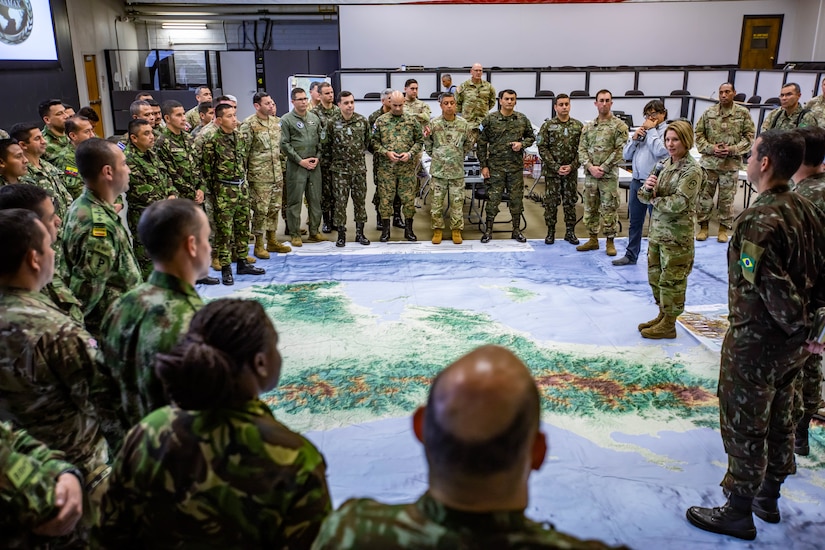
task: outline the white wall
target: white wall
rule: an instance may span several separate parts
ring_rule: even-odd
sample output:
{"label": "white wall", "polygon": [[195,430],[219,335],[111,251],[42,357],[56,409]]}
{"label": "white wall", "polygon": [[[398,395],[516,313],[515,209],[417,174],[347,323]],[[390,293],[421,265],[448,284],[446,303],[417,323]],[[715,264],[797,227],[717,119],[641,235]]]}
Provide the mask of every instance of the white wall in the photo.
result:
{"label": "white wall", "polygon": [[[464,67],[478,61],[488,67],[600,66],[643,65],[737,64],[743,15],[785,14],[778,59],[809,60],[815,37],[817,9],[822,0],[739,0],[704,2],[643,2],[610,4],[494,5],[339,5],[339,19],[342,68],[390,68],[402,65],[432,67]],[[415,40],[398,34],[406,29],[426,29],[427,40]],[[825,42],[825,31],[821,27],[819,43]],[[649,28],[643,33],[637,32],[643,22]],[[800,20],[804,22],[806,33],[799,32]],[[816,47],[825,53],[825,43]]]}

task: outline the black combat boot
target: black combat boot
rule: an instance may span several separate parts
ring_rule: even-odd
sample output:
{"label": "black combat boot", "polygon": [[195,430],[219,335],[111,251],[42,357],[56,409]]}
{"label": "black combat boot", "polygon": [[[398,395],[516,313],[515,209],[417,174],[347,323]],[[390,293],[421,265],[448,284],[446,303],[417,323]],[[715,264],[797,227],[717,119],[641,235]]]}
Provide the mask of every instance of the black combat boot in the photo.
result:
{"label": "black combat boot", "polygon": [[778,507],[778,500],[780,496],[781,483],[776,481],[764,479],[758,492],[753,501],[752,508],[753,513],[761,519],[769,523],[779,523],[781,519],[780,513]]}
{"label": "black combat boot", "polygon": [[196,280],[196,284],[212,285],[215,285],[220,284],[221,281],[217,278],[209,276]]}
{"label": "black combat boot", "polygon": [[376,219],[376,229],[379,230],[383,230],[382,219],[377,202],[375,205]]}
{"label": "black combat boot", "polygon": [[547,236],[546,237],[544,241],[545,245],[550,245],[554,244],[555,240],[555,226],[552,227],[554,228],[548,228]]}
{"label": "black combat boot", "polygon": [[480,241],[483,243],[488,243],[492,238],[492,233],[494,218],[490,218],[488,217],[485,224],[485,228]]}
{"label": "black combat boot", "polygon": [[753,502],[752,498],[735,495],[731,495],[728,500],[723,506],[714,508],[692,507],[687,510],[686,515],[689,522],[695,526],[706,531],[727,535],[746,540],[754,540],[757,534],[751,509]]}
{"label": "black combat boot", "polygon": [[326,211],[322,213],[322,217],[323,221],[321,230],[323,233],[328,234],[332,232],[331,221],[331,213]]}
{"label": "black combat boot", "polygon": [[370,241],[364,236],[364,223],[356,223],[356,232],[355,241],[362,245],[369,245]]}
{"label": "black combat boot", "polygon": [[338,230],[338,237],[336,243],[336,247],[345,247],[346,243],[346,226],[339,226],[337,232]]}
{"label": "black combat boot", "polygon": [[574,226],[567,226],[564,240],[574,245],[578,245],[580,242],[578,238],[576,237],[575,232]]}
{"label": "black combat boot", "polygon": [[812,415],[807,414],[802,417],[795,430],[794,453],[800,456],[807,456],[810,454],[809,435],[809,428],[812,417]]}
{"label": "black combat boot", "polygon": [[221,272],[222,284],[228,286],[234,285],[234,280],[231,269],[231,266],[221,266]]}
{"label": "black combat boot", "polygon": [[261,275],[265,273],[265,269],[256,267],[250,264],[244,259],[240,259],[236,261],[236,273],[239,275]]}
{"label": "black combat boot", "polygon": [[520,223],[520,215],[513,217],[513,230],[511,236],[511,238],[515,240],[520,243],[525,243],[526,239],[523,235],[519,227]]}
{"label": "black combat boot", "polygon": [[400,213],[397,212],[393,214],[393,221],[392,225],[395,227],[403,229],[406,228],[405,222],[403,220],[400,214]]}
{"label": "black combat boot", "polygon": [[390,228],[391,228],[389,219],[382,219],[382,233],[380,239],[381,242],[388,242],[390,237]]}
{"label": "black combat boot", "polygon": [[413,217],[408,217],[410,218],[406,218],[406,222],[404,226],[405,227],[405,231],[404,235],[405,239],[412,242],[417,241],[417,238],[413,231]]}

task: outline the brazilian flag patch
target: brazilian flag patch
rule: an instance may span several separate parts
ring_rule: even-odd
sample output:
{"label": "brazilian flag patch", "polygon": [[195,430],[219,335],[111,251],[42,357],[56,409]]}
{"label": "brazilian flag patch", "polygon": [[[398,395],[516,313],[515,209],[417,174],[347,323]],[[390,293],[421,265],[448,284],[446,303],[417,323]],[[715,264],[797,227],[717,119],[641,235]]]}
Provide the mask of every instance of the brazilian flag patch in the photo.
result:
{"label": "brazilian flag patch", "polygon": [[739,263],[742,268],[742,275],[744,279],[754,285],[760,260],[765,251],[764,247],[762,247],[748,240],[743,240],[740,255]]}
{"label": "brazilian flag patch", "polygon": [[755,262],[753,258],[742,253],[740,260],[740,264],[746,271],[754,272]]}

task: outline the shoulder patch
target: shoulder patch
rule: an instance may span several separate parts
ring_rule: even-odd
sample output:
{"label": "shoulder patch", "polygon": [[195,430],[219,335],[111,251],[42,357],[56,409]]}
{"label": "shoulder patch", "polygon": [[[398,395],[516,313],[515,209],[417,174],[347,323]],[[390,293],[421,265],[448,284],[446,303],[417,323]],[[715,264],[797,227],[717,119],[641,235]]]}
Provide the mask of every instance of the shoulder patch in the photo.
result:
{"label": "shoulder patch", "polygon": [[739,265],[741,265],[743,277],[752,284],[755,284],[756,275],[760,259],[764,252],[764,248],[744,239],[740,253]]}

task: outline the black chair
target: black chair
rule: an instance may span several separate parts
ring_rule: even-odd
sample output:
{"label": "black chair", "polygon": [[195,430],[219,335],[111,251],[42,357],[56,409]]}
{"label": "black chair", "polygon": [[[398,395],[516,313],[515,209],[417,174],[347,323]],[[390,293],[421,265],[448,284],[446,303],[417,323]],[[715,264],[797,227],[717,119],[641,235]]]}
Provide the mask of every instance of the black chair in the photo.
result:
{"label": "black chair", "polygon": [[748,104],[760,104],[761,102],[761,96],[757,95],[755,95],[750,97],[747,101]]}
{"label": "black chair", "polygon": [[746,98],[746,95],[743,93],[737,93],[734,97],[734,101],[739,102],[744,102]]}
{"label": "black chair", "polygon": [[549,90],[540,90],[536,93],[536,97],[555,97],[555,95],[553,91]]}
{"label": "black chair", "polygon": [[[473,196],[478,206],[478,227],[479,231],[484,232],[486,224],[486,205],[488,198],[488,187],[484,181],[473,186]],[[492,229],[492,232],[512,232],[512,217],[506,220],[494,221],[494,224],[506,224],[509,229],[502,229],[498,230]],[[501,204],[509,205],[510,197],[509,190],[505,188],[501,200]],[[521,231],[525,230],[527,226],[527,221],[522,210],[521,218],[519,226]]]}
{"label": "black chair", "polygon": [[572,97],[590,97],[590,95],[588,91],[584,90],[575,90],[570,92],[569,96]]}
{"label": "black chair", "polygon": [[671,91],[670,96],[687,96],[691,95],[689,91],[687,90],[681,89],[683,90],[675,90]]}
{"label": "black chair", "polygon": [[625,92],[625,96],[643,96],[644,92],[643,91],[634,89],[635,90],[628,90]]}
{"label": "black chair", "polygon": [[380,99],[381,97],[381,93],[379,92],[370,92],[365,94],[364,99]]}
{"label": "black chair", "polygon": [[764,103],[768,105],[780,105],[780,99],[777,97],[772,97],[765,100]]}

